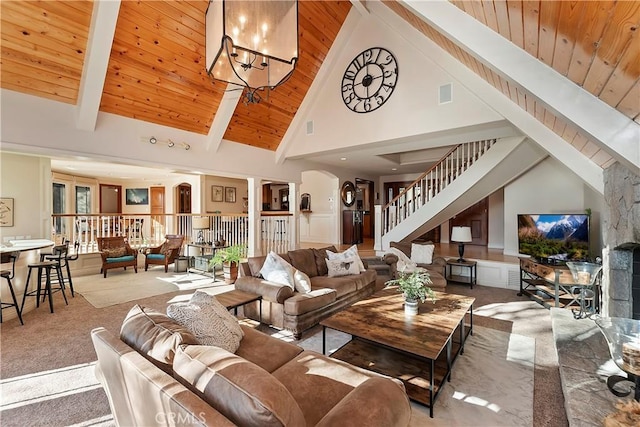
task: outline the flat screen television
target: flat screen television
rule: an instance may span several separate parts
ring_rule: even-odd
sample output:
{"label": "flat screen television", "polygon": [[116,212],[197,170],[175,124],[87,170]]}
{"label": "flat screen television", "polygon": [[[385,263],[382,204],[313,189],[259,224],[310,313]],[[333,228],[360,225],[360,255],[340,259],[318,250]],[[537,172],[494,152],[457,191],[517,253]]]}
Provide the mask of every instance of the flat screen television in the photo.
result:
{"label": "flat screen television", "polygon": [[583,214],[518,214],[518,235],[519,253],[529,255],[543,262],[581,261],[589,259],[589,215]]}

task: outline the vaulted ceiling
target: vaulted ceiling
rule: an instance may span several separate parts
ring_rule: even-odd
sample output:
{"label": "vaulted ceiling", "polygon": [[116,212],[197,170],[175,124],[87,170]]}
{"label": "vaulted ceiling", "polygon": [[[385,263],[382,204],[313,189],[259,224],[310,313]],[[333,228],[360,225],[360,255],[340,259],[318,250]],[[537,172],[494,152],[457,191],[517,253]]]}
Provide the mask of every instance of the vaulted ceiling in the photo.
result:
{"label": "vaulted ceiling", "polygon": [[[204,69],[205,30],[204,21],[208,0],[191,1],[121,1],[99,107],[101,111],[207,135],[225,94],[226,84],[211,81]],[[451,1],[458,7],[608,105],[636,122],[640,120],[640,1],[493,1]],[[82,85],[88,42],[92,36],[92,13],[94,5],[91,1],[22,1],[3,0],[0,5],[1,25],[1,58],[0,87],[70,104],[77,104]],[[224,132],[224,139],[270,150],[276,150],[309,89],[353,4],[366,9],[366,1],[299,1],[299,33],[300,59],[292,78],[259,104],[247,106],[239,102]],[[399,1],[382,2],[408,22],[597,164],[605,168],[615,159],[570,122],[558,116],[523,87],[475,57],[441,31],[427,23]]]}

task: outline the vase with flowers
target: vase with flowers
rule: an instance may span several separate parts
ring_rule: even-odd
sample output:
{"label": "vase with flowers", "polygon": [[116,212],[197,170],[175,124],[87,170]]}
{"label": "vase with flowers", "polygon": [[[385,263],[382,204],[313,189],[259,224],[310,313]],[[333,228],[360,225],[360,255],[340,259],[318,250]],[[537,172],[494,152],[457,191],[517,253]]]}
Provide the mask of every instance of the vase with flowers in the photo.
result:
{"label": "vase with flowers", "polygon": [[405,300],[404,308],[406,314],[413,315],[418,314],[418,301],[423,303],[430,299],[434,304],[436,301],[436,296],[434,292],[428,285],[433,284],[429,274],[426,270],[417,269],[410,272],[398,271],[398,278],[390,280],[384,284],[388,287],[397,286],[399,292],[403,293]]}

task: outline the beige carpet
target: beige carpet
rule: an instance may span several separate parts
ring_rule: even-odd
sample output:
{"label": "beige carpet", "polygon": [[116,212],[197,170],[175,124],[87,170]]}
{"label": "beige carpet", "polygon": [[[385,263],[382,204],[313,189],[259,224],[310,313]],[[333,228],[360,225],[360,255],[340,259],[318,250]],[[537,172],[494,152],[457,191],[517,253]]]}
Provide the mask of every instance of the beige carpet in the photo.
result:
{"label": "beige carpet", "polygon": [[[433,420],[429,416],[429,408],[412,401],[412,427],[430,426],[491,427],[500,427],[533,426],[533,404],[535,339],[521,335],[475,326],[474,333],[467,340],[464,354],[459,356],[452,371],[452,380],[445,385],[436,401]],[[333,351],[349,341],[350,335],[327,329],[327,348]],[[298,344],[306,349],[322,352],[322,332],[320,328],[310,337],[302,340]]]}
{"label": "beige carpet", "polygon": [[80,294],[92,305],[97,308],[101,308],[172,292],[205,288],[221,288],[220,293],[232,289],[233,285],[227,285],[222,281],[216,281],[212,277],[191,273],[175,273],[169,272],[165,273],[163,269],[152,269],[145,272],[139,270],[137,274],[129,269],[125,271],[109,271],[107,278],[97,275],[83,276],[74,279],[74,290]]}

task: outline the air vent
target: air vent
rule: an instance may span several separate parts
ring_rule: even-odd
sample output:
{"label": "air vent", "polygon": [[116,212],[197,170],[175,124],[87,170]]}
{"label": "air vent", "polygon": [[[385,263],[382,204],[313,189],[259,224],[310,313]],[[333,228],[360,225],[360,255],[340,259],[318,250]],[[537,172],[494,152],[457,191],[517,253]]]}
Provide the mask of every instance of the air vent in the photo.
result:
{"label": "air vent", "polygon": [[450,83],[443,85],[442,84],[439,88],[439,104],[443,104],[452,102],[452,85],[453,84]]}
{"label": "air vent", "polygon": [[518,288],[519,290],[520,284],[520,271],[518,270],[508,270],[508,288]]}
{"label": "air vent", "polygon": [[313,135],[314,131],[314,122],[312,121],[308,121],[306,124],[306,134],[309,135]]}

